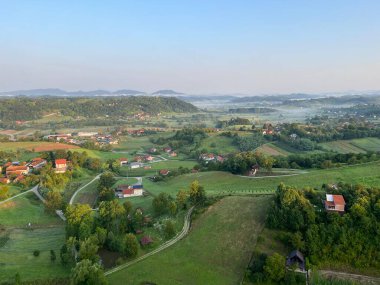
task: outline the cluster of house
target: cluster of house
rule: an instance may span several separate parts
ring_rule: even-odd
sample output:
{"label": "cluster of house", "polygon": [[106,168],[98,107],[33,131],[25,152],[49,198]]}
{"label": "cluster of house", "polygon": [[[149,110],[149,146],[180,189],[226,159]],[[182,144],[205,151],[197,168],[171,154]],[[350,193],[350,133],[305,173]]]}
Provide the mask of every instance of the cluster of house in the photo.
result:
{"label": "cluster of house", "polygon": [[96,145],[113,145],[118,144],[119,141],[111,135],[109,134],[100,134],[96,132],[75,132],[77,133],[65,134],[57,134],[47,135],[43,137],[46,140],[62,141],[73,144],[77,145],[81,145],[85,143],[85,142],[89,140],[94,141]]}
{"label": "cluster of house", "polygon": [[[4,173],[4,176],[0,177],[0,183],[7,184],[11,183],[16,183],[24,180],[27,175],[35,170],[38,170],[44,167],[48,163],[45,159],[37,157],[28,162],[22,162],[16,161],[12,162],[8,162],[1,166],[0,167],[0,173]],[[56,173],[62,173],[66,172],[67,168],[67,163],[66,159],[56,159],[55,162],[55,169],[54,167]]]}
{"label": "cluster of house", "polygon": [[207,154],[202,154],[199,156],[199,160],[204,161],[206,164],[212,161],[215,162],[220,162],[220,163],[224,162],[225,158],[224,157],[220,155],[216,155],[212,153],[205,153]]}
{"label": "cluster of house", "polygon": [[124,184],[122,185],[118,185],[115,189],[115,196],[119,198],[124,198],[131,197],[142,196],[143,194],[143,186],[142,184],[138,184],[132,185]]}

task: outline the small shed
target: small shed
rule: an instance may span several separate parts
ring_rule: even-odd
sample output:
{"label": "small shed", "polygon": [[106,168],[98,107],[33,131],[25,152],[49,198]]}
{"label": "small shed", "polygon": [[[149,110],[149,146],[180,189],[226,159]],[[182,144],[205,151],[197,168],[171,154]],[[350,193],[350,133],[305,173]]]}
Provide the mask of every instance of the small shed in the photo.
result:
{"label": "small shed", "polygon": [[303,254],[298,250],[293,250],[287,257],[286,261],[286,265],[287,267],[291,267],[296,266],[296,269],[303,271],[305,271],[305,260]]}

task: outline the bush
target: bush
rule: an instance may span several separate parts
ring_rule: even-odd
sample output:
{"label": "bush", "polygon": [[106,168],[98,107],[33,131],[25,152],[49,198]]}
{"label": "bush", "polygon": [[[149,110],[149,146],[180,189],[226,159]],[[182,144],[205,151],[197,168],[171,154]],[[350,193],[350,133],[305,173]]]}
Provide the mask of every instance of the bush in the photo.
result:
{"label": "bush", "polygon": [[33,253],[34,256],[37,257],[40,255],[40,251],[38,250],[34,250]]}

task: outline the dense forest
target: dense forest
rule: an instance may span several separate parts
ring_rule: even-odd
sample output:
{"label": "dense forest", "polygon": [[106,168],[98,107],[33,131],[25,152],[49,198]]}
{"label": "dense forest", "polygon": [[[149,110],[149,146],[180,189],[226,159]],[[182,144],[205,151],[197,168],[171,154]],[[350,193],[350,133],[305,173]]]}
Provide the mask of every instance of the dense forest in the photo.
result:
{"label": "dense forest", "polygon": [[128,97],[86,98],[67,98],[47,97],[29,98],[24,97],[6,98],[0,98],[0,121],[31,120],[38,119],[47,114],[58,112],[64,116],[93,118],[102,117],[121,117],[140,112],[144,112],[150,114],[157,114],[163,112],[192,112],[197,111],[197,108],[191,104],[180,100],[176,98],[164,97],[132,96]]}

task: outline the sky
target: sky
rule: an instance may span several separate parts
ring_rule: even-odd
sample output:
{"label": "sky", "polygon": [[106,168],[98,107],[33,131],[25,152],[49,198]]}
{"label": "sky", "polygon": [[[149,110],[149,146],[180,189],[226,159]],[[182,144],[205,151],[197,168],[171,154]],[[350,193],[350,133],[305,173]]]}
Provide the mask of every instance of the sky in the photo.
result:
{"label": "sky", "polygon": [[270,0],[229,0],[142,0],[106,1],[96,0],[66,1],[50,0],[0,0],[0,91],[40,88],[60,88],[68,90],[119,89],[132,89],[150,92],[161,89],[170,89],[193,94],[237,94],[268,94],[301,92],[314,93],[359,90],[380,90],[380,0],[320,0],[316,1]]}

